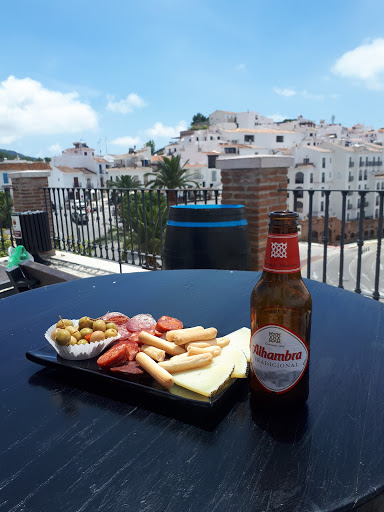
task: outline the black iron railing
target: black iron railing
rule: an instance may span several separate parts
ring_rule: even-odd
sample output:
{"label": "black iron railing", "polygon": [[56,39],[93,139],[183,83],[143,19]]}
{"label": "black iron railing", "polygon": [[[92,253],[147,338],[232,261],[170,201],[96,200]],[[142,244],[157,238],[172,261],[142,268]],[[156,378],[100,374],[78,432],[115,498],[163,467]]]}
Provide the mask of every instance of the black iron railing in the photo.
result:
{"label": "black iron railing", "polygon": [[[77,253],[84,256],[107,259],[119,263],[121,273],[124,262],[152,270],[160,269],[169,205],[174,204],[217,204],[221,202],[220,192],[216,190],[189,189],[180,190],[55,188],[44,188],[46,208],[49,213],[55,249]],[[382,282],[382,267],[384,263],[381,252],[383,233],[384,190],[362,190],[282,189],[279,193],[292,195],[287,205],[300,213],[301,241],[306,243],[306,264],[302,270],[304,277],[318,280],[377,299],[384,299],[384,286]],[[12,204],[11,191],[7,189],[0,198],[0,250],[4,256],[9,246],[16,243],[10,229]],[[335,200],[338,204],[338,216],[333,215]]]}
{"label": "black iron railing", "polygon": [[13,234],[11,228],[12,199],[10,187],[0,190],[0,256],[6,256],[8,253],[8,248],[14,245],[14,241]]}
{"label": "black iron railing", "polygon": [[[324,283],[329,282],[328,259],[328,249],[330,244],[336,245],[339,249],[337,280],[337,287],[346,288],[346,281],[348,281],[348,288],[359,294],[363,293],[377,300],[384,296],[384,287],[380,287],[381,255],[381,246],[383,234],[383,216],[384,190],[356,190],[288,189],[287,192],[293,192],[293,210],[299,210],[299,200],[303,193],[308,194],[308,209],[304,219],[300,219],[301,226],[305,225],[306,230],[301,232],[301,240],[308,243],[307,252],[306,277],[313,278],[312,269],[312,247],[314,242],[319,242],[318,236],[314,237],[313,224],[317,223],[316,234],[321,225],[321,241],[323,248],[321,257],[322,265],[322,279]],[[368,240],[373,240],[376,246],[376,251],[374,265],[371,259],[365,266],[363,274],[363,256],[365,252],[363,247]],[[330,200],[332,193],[332,200],[341,201],[341,220],[330,216]],[[348,279],[345,274],[345,247],[351,248],[351,242],[358,249],[348,255],[351,260]],[[324,199],[322,211],[315,213],[313,204],[315,194],[320,194]],[[367,279],[374,283],[374,289],[368,290],[366,285],[362,291],[361,280],[363,275],[365,280],[368,272],[371,277]],[[373,215],[366,215],[366,207],[370,204],[366,199],[367,195],[373,196]],[[359,196],[358,205],[355,209],[352,204],[347,201],[347,197],[355,193]],[[355,280],[353,287],[349,282],[354,268]],[[354,210],[356,215],[347,214],[347,210]],[[334,236],[335,226],[341,230]],[[332,229],[329,228],[332,222]]]}
{"label": "black iron railing", "polygon": [[101,188],[97,189],[73,188],[44,188],[46,207],[50,214],[54,235],[53,239],[55,249],[70,251],[86,256],[103,258],[118,262],[120,266],[124,263],[141,266],[153,270],[161,268],[161,258],[169,206],[173,204],[196,204],[219,203],[219,190],[188,189],[184,190],[122,189]]}

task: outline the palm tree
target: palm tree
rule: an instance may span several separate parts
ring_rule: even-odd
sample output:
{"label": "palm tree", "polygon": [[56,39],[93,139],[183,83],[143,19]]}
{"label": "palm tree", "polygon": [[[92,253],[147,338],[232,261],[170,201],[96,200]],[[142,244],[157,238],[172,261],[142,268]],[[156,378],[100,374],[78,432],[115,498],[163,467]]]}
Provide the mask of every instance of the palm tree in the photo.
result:
{"label": "palm tree", "polygon": [[185,167],[188,161],[182,166],[180,164],[180,155],[176,156],[172,155],[171,158],[163,157],[163,161],[159,162],[157,170],[146,174],[145,177],[151,176],[155,177],[146,184],[152,188],[162,188],[171,189],[186,188],[189,186],[194,185],[198,188],[198,183],[192,180],[189,180],[186,174],[187,170]]}
{"label": "palm tree", "polygon": [[107,184],[108,188],[123,188],[134,189],[141,188],[142,185],[138,179],[129,175],[124,175],[116,177],[116,181],[109,180]]}
{"label": "palm tree", "polygon": [[[142,187],[142,185],[138,179],[129,175],[124,175],[116,177],[116,181],[109,180],[107,183],[107,187],[110,189],[137,189]],[[117,192],[113,190],[111,195],[111,199],[112,205],[116,200],[117,196]]]}

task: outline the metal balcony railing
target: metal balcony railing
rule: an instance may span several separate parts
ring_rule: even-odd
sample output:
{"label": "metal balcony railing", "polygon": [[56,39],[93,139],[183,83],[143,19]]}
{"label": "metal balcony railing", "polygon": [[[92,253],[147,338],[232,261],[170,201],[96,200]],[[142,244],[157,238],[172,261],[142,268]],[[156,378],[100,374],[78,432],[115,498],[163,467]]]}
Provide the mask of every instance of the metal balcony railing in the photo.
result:
{"label": "metal balcony railing", "polygon": [[[308,244],[307,273],[307,278],[311,278],[311,252],[313,240],[313,225],[316,220],[320,220],[322,227],[323,260],[322,281],[327,283],[327,251],[332,237],[332,242],[338,242],[340,249],[338,279],[338,286],[344,289],[344,272],[345,250],[348,241],[346,235],[348,226],[356,227],[356,231],[350,234],[349,242],[356,243],[357,248],[356,265],[356,278],[354,292],[361,294],[362,262],[364,240],[375,240],[377,245],[375,259],[372,279],[374,284],[372,293],[365,292],[363,293],[377,300],[384,295],[384,288],[379,292],[380,282],[380,273],[383,262],[381,258],[381,246],[383,234],[384,191],[370,190],[308,190],[280,189],[281,192],[292,192],[294,199],[293,209],[297,209],[298,193],[307,193],[309,205],[307,215],[308,228],[307,239]],[[333,232],[330,228],[330,198],[332,193],[333,199],[341,203],[341,219],[335,219],[333,225],[340,224],[340,233],[333,239]],[[347,203],[347,197],[351,192],[359,195],[360,203],[356,217],[348,220],[347,211],[351,205]],[[315,220],[314,195],[321,192],[325,193],[325,209],[320,218]],[[374,215],[366,215],[365,209],[368,204],[366,200],[367,194],[379,195],[379,204]]]}

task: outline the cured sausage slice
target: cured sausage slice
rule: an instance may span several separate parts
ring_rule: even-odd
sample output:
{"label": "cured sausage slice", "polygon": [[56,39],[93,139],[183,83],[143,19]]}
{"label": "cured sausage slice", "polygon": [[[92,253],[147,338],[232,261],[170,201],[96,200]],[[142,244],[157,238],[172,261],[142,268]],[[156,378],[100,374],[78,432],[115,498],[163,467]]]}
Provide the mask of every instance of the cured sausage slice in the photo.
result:
{"label": "cured sausage slice", "polygon": [[134,360],[136,356],[140,351],[139,344],[134,341],[128,340],[122,341],[120,340],[113,346],[124,345],[126,349],[126,357],[128,361],[132,361]]}
{"label": "cured sausage slice", "polygon": [[115,345],[102,355],[98,358],[97,363],[101,368],[109,368],[123,364],[128,358],[127,354],[127,350],[125,344],[118,344],[120,345]]}
{"label": "cured sausage slice", "polygon": [[110,312],[103,316],[102,318],[106,323],[111,322],[115,323],[117,326],[122,325],[127,323],[127,322],[130,318],[127,316],[119,312]]}
{"label": "cured sausage slice", "polygon": [[159,331],[166,332],[171,330],[175,330],[182,329],[183,327],[183,323],[179,320],[175,318],[167,316],[163,316],[158,319],[156,326],[156,330]]}
{"label": "cured sausage slice", "polygon": [[133,375],[144,375],[144,372],[140,365],[134,361],[130,361],[130,362],[124,364],[120,366],[110,368],[110,371],[116,373],[121,373]]}
{"label": "cured sausage slice", "polygon": [[126,326],[129,331],[134,332],[145,330],[155,326],[156,324],[156,320],[149,314],[139,314],[129,319],[126,325]]}

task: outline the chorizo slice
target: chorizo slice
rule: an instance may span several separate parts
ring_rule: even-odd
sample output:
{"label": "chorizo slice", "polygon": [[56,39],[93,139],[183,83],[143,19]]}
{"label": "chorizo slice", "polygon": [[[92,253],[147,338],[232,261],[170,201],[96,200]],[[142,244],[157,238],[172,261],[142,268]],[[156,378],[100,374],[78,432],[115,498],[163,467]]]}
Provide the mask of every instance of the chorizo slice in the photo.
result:
{"label": "chorizo slice", "polygon": [[173,330],[183,329],[183,324],[179,319],[167,316],[163,316],[158,319],[158,320],[156,324],[156,330],[161,332],[162,331],[163,333],[168,331]]}
{"label": "chorizo slice", "polygon": [[115,345],[97,359],[97,364],[102,368],[109,368],[120,365],[127,361],[128,358],[127,351],[125,344],[119,344]]}

